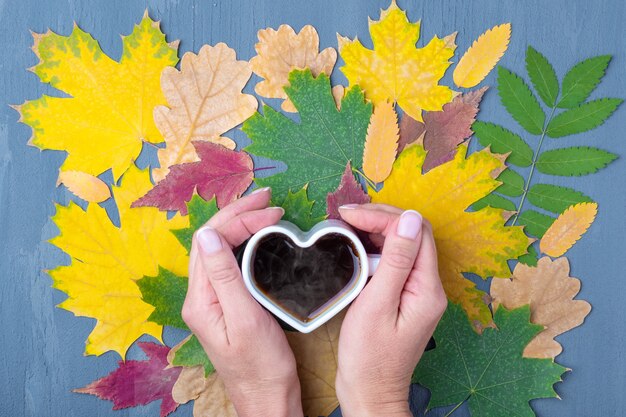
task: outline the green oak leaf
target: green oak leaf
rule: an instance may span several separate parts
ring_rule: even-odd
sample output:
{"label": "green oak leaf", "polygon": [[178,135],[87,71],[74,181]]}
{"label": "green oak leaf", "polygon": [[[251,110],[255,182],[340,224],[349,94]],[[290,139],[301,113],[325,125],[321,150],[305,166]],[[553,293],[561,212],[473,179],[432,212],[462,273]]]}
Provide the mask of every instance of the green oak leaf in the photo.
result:
{"label": "green oak leaf", "polygon": [[263,116],[258,112],[244,123],[242,128],[253,143],[244,149],[251,154],[285,162],[287,166],[287,171],[267,177],[254,179],[259,186],[270,186],[276,199],[284,199],[290,190],[299,190],[308,183],[308,197],[317,203],[313,208],[313,216],[320,216],[326,213],[326,195],[337,188],[348,161],[356,168],[362,166],[362,156],[367,129],[372,111],[372,104],[365,101],[363,92],[356,85],[347,91],[341,102],[341,110],[338,110],[332,94],[329,77],[322,73],[315,79],[309,70],[293,70],[289,76],[289,86],[284,88],[287,95],[298,111],[300,122],[296,122],[266,105],[263,109]]}
{"label": "green oak leaf", "polygon": [[153,277],[145,276],[136,282],[142,294],[142,299],[147,303],[155,307],[155,309],[148,318],[149,321],[162,325],[170,326],[182,329],[188,329],[181,316],[182,307],[187,289],[187,278],[178,276],[164,268],[159,267],[159,272],[157,276]]}
{"label": "green oak leaf", "polygon": [[495,311],[494,320],[497,329],[485,328],[481,336],[474,331],[463,309],[458,305],[450,303],[434,334],[436,348],[425,352],[414,372],[412,382],[425,386],[432,392],[428,409],[467,402],[472,415],[495,417],[535,417],[529,401],[533,399],[558,397],[552,385],[561,380],[561,376],[567,369],[557,364],[551,359],[530,359],[522,356],[525,346],[539,333],[543,330],[543,326],[530,323],[530,309],[528,305],[511,311],[501,306]]}
{"label": "green oak leaf", "polygon": [[594,202],[591,198],[582,193],[571,188],[547,184],[535,184],[529,189],[527,196],[529,202],[538,207],[556,214],[561,214],[569,207],[575,204],[586,202]]}
{"label": "green oak leaf", "polygon": [[473,131],[482,146],[487,147],[489,146],[492,152],[499,153],[510,153],[506,162],[522,167],[527,167],[531,165],[533,158],[533,151],[527,143],[518,135],[500,126],[491,123],[480,121],[475,121],[472,126]]}
{"label": "green oak leaf", "polygon": [[215,197],[208,201],[206,201],[198,195],[194,195],[191,200],[187,202],[187,206],[189,218],[189,227],[182,229],[172,230],[172,232],[189,253],[192,245],[192,239],[194,232],[209,220],[214,215],[218,212],[218,209]]}
{"label": "green oak leaf", "polygon": [[545,174],[564,176],[579,176],[594,173],[603,168],[617,158],[617,155],[597,148],[580,146],[582,147],[573,147],[550,150],[542,153],[537,160],[536,164],[537,170]]}
{"label": "green oak leaf", "polygon": [[539,238],[541,238],[556,219],[548,215],[543,214],[534,210],[527,210],[520,214],[516,221],[520,224],[524,226],[524,230],[526,234]]}
{"label": "green oak leaf", "polygon": [[532,47],[528,45],[526,56],[526,68],[535,89],[541,98],[547,106],[551,107],[555,106],[559,91],[559,83],[554,69],[546,57]]}
{"label": "green oak leaf", "polygon": [[604,123],[607,118],[611,116],[623,100],[614,98],[604,98],[584,103],[577,107],[564,111],[553,118],[547,126],[546,133],[549,137],[556,138],[585,132],[594,128]]}
{"label": "green oak leaf", "polygon": [[541,135],[545,119],[545,115],[539,103],[524,80],[520,77],[508,70],[502,67],[498,67],[498,92],[502,102],[509,114],[528,132],[535,135]]}
{"label": "green oak leaf", "polygon": [[307,231],[311,229],[314,225],[325,219],[326,216],[313,217],[312,210],[316,203],[314,201],[310,201],[307,196],[307,186],[305,186],[295,193],[289,190],[286,197],[280,201],[273,200],[273,204],[284,209],[285,213],[281,219],[292,222],[302,230]]}
{"label": "green oak leaf", "polygon": [[564,78],[562,86],[562,94],[557,106],[560,108],[572,108],[584,102],[596,87],[604,75],[607,67],[611,59],[611,55],[602,55],[585,60],[580,62],[567,72]]}

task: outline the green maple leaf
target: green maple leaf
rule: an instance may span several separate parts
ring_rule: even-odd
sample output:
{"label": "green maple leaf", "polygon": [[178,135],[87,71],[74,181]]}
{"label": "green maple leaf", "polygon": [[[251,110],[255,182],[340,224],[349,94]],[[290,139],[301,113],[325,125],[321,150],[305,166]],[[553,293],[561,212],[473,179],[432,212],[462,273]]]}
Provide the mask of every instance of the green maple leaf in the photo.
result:
{"label": "green maple leaf", "polygon": [[530,323],[530,309],[528,305],[510,311],[500,306],[494,314],[494,319],[497,329],[487,327],[480,336],[473,330],[466,315],[460,306],[450,303],[434,335],[437,348],[426,352],[413,373],[413,381],[427,387],[432,393],[428,409],[453,404],[460,405],[467,401],[472,415],[495,417],[531,417],[535,415],[529,404],[530,399],[557,397],[552,385],[561,380],[561,375],[567,370],[550,359],[531,359],[522,357],[524,348],[544,327]]}
{"label": "green maple leaf", "polygon": [[325,216],[314,217],[312,213],[315,202],[308,199],[307,192],[307,185],[295,193],[289,190],[287,196],[281,201],[274,200],[274,205],[281,207],[286,211],[282,219],[293,223],[298,226],[301,230],[306,231],[310,230],[317,223],[325,219]]}
{"label": "green maple leaf", "polygon": [[255,179],[258,185],[272,187],[273,194],[278,200],[284,199],[290,190],[299,190],[308,183],[308,197],[317,203],[313,208],[313,215],[318,217],[326,213],[326,195],[337,188],[348,161],[355,167],[361,167],[364,144],[372,109],[371,103],[366,103],[363,92],[356,86],[350,89],[341,101],[341,110],[338,110],[332,94],[329,77],[322,73],[316,78],[312,77],[311,70],[293,70],[289,76],[289,86],[284,89],[299,113],[300,123],[295,122],[267,105],[263,107],[263,115],[257,113],[245,122],[242,129],[252,139],[252,144],[245,149],[249,153],[285,162],[288,167],[287,171],[268,177]]}
{"label": "green maple leaf", "polygon": [[215,197],[208,201],[206,201],[198,195],[194,195],[191,200],[187,202],[187,206],[189,218],[189,227],[184,229],[172,230],[172,232],[180,242],[187,250],[189,253],[191,250],[193,233],[210,219],[214,215],[218,212],[218,209]]}

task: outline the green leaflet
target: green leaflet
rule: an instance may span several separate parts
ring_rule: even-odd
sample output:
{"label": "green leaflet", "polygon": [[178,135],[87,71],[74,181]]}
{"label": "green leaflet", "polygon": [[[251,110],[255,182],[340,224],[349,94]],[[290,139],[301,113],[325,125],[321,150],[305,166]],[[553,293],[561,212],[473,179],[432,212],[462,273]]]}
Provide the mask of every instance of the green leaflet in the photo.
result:
{"label": "green leaflet", "polygon": [[298,226],[301,230],[306,231],[310,230],[317,223],[325,219],[325,216],[313,217],[312,210],[315,202],[309,200],[307,196],[307,186],[305,186],[295,193],[289,190],[286,197],[281,201],[274,201],[273,205],[281,207],[286,211],[282,219],[293,223]]}
{"label": "green leaflet", "polygon": [[565,76],[563,81],[561,98],[557,105],[560,108],[573,108],[586,100],[605,74],[605,71],[611,59],[611,55],[604,55],[591,58],[583,61],[574,66]]}
{"label": "green leaflet", "polygon": [[524,80],[515,74],[502,67],[498,67],[498,90],[502,103],[514,119],[527,131],[532,134],[541,135],[545,119],[545,115],[539,103]]}
{"label": "green leaflet", "polygon": [[591,198],[582,193],[570,188],[560,186],[545,184],[535,184],[530,189],[527,196],[528,200],[535,206],[554,213],[560,214],[566,210],[570,206],[583,202],[593,202]]}
{"label": "green leaflet", "polygon": [[204,349],[195,335],[191,335],[187,340],[174,354],[171,363],[175,366],[191,367],[200,365],[204,367],[205,373],[205,378],[216,370],[210,361]]}
{"label": "green leaflet", "polygon": [[541,238],[556,219],[552,217],[538,212],[533,210],[527,210],[521,213],[517,219],[519,224],[525,226],[524,231],[529,235]]}
{"label": "green leaflet", "polygon": [[526,68],[535,89],[545,104],[550,107],[554,107],[559,93],[559,83],[554,69],[545,56],[540,53],[531,46],[528,46],[526,56]]}
{"label": "green leaflet", "polygon": [[271,186],[276,199],[286,198],[289,190],[299,190],[307,183],[309,198],[317,203],[313,208],[313,216],[322,216],[326,211],[326,195],[337,188],[348,161],[356,168],[361,167],[363,151],[366,133],[372,111],[372,104],[366,102],[362,91],[356,86],[351,88],[342,99],[341,110],[338,110],[331,92],[331,87],[329,77],[322,73],[315,79],[308,69],[303,71],[295,70],[290,73],[288,86],[285,91],[298,111],[301,123],[297,123],[268,106],[264,106],[262,115],[258,113],[254,115],[244,123],[243,130],[253,142],[244,150],[255,155],[282,161],[288,165],[287,171],[263,178],[256,179],[258,186]]}
{"label": "green leaflet", "polygon": [[503,209],[509,211],[515,211],[516,207],[514,203],[506,198],[494,193],[491,193],[472,204],[471,207],[473,211],[477,211],[485,207],[489,206],[493,208],[498,208]]}
{"label": "green leaflet", "polygon": [[496,192],[509,196],[513,197],[520,196],[523,194],[525,182],[524,178],[516,172],[510,169],[505,169],[497,178],[497,180],[502,182],[502,185],[496,188]]}
{"label": "green leaflet", "polygon": [[529,145],[518,135],[500,126],[494,124],[481,121],[477,121],[472,125],[472,129],[478,138],[481,145],[485,147],[490,146],[492,151],[496,153],[510,153],[507,161],[515,165],[522,167],[526,167],[531,165],[533,157],[533,152]]}
{"label": "green leaflet", "polygon": [[188,329],[181,316],[181,312],[187,289],[187,278],[178,276],[160,266],[158,276],[152,277],[146,276],[138,280],[137,284],[142,294],[142,299],[147,303],[155,307],[148,320],[161,325],[165,325],[183,329]]}
{"label": "green leaflet", "polygon": [[528,248],[528,253],[523,255],[518,258],[517,257],[518,261],[525,265],[532,266],[537,266],[538,262],[538,254],[533,244],[531,244]]}
{"label": "green leaflet", "polygon": [[551,137],[556,138],[584,132],[592,129],[602,124],[617,108],[623,101],[622,99],[608,98],[604,98],[584,103],[577,107],[565,111],[559,114],[552,119],[547,127],[546,134]]}
{"label": "green leaflet", "polygon": [[546,174],[565,176],[577,176],[584,175],[596,172],[617,158],[616,155],[598,148],[588,147],[571,147],[566,148],[551,150],[542,153],[537,160],[536,166],[539,171]]}
{"label": "green leaflet", "polygon": [[534,413],[528,402],[533,399],[558,397],[552,386],[561,380],[561,375],[567,370],[550,359],[532,359],[521,356],[525,347],[544,327],[530,323],[530,309],[528,305],[511,311],[501,306],[494,312],[494,321],[497,328],[485,328],[482,335],[475,332],[462,308],[458,305],[450,303],[434,334],[436,345],[434,349],[425,352],[413,374],[412,382],[425,386],[432,392],[428,409],[467,402],[472,416],[507,417],[535,417]]}
{"label": "green leaflet", "polygon": [[218,212],[218,209],[215,197],[208,202],[195,194],[187,204],[190,226],[184,229],[172,230],[172,232],[185,248],[190,252],[192,244],[193,233],[210,219],[214,215]]}

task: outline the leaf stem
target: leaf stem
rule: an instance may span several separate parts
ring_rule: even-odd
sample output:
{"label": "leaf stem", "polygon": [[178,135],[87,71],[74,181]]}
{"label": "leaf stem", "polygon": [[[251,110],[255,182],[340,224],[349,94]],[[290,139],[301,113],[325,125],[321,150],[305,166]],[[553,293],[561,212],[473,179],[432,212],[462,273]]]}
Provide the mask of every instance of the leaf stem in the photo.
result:
{"label": "leaf stem", "polygon": [[452,415],[459,407],[467,401],[467,398],[457,404],[454,408],[447,413],[444,417],[448,417]]}
{"label": "leaf stem", "polygon": [[374,189],[375,191],[377,184],[375,183],[365,175],[362,171],[358,169],[353,167],[352,170],[352,171],[357,173],[362,177],[363,177],[370,187]]}
{"label": "leaf stem", "polygon": [[540,154],[542,145],[545,138],[548,126],[554,114],[556,109],[556,105],[554,105],[551,110],[549,116],[544,124],[540,138],[536,149],[533,155],[533,158],[531,164],[530,172],[524,187],[520,202],[518,206],[515,214],[511,223],[511,227],[515,225],[518,219],[526,199],[531,183],[535,169],[538,158]]}

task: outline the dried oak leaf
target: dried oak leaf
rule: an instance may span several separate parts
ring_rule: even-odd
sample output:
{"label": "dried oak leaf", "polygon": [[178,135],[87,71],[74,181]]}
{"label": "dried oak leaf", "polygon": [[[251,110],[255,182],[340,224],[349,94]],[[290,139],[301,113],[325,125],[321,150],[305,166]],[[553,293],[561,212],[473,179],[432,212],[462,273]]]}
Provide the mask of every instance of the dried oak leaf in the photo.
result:
{"label": "dried oak leaf", "polygon": [[218,374],[214,372],[206,378],[204,376],[204,370],[202,366],[184,367],[178,379],[174,385],[172,391],[172,397],[179,405],[194,400],[193,413],[193,417],[238,417],[233,404],[230,400],[224,385]]}
{"label": "dried oak leaf", "polygon": [[330,76],[337,59],[337,51],[332,48],[327,48],[320,52],[318,33],[312,25],[305,25],[297,35],[293,28],[288,25],[281,25],[278,29],[268,28],[258,31],[259,42],[255,45],[257,55],[250,60],[253,72],[265,79],[256,84],[255,92],[263,97],[284,99],[281,108],[288,112],[296,112],[296,108],[287,96],[284,87],[289,85],[288,75],[292,70],[309,68],[315,78],[322,72]]}
{"label": "dried oak leaf", "polygon": [[503,305],[508,309],[512,309],[529,304],[531,313],[531,322],[546,327],[524,348],[524,356],[531,358],[554,358],[562,352],[562,346],[553,338],[582,324],[591,310],[591,306],[588,302],[581,300],[574,300],[580,289],[581,284],[579,280],[569,276],[570,269],[568,259],[563,257],[553,261],[548,257],[543,257],[538,262],[537,266],[533,267],[518,263],[514,270],[511,279],[493,278],[491,285],[490,294],[493,300],[494,310],[498,305]]}

